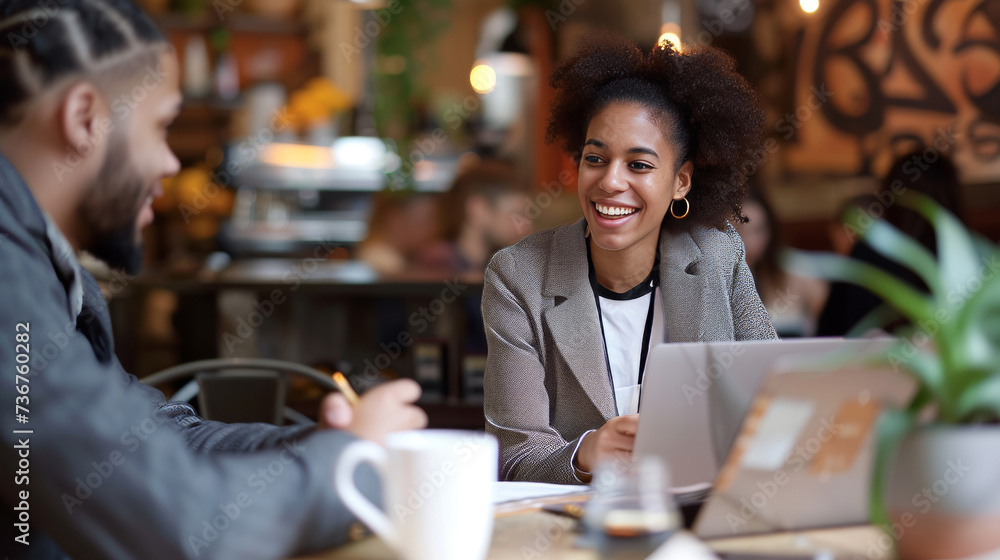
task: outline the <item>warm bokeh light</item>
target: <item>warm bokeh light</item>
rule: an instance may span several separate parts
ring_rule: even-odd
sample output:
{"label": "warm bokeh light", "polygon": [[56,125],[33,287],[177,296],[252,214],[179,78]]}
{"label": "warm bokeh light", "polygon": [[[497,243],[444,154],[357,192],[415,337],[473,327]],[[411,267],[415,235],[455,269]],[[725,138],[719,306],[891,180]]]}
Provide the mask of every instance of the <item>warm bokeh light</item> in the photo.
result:
{"label": "warm bokeh light", "polygon": [[812,13],[816,11],[819,7],[819,0],[800,0],[800,5],[803,10],[808,13]]}
{"label": "warm bokeh light", "polygon": [[335,167],[332,153],[329,147],[305,145],[301,144],[272,143],[262,148],[259,158],[261,162],[270,165],[282,167],[290,167],[308,169],[331,169]]}
{"label": "warm bokeh light", "polygon": [[674,50],[680,52],[682,49],[680,35],[681,37],[681,30],[680,25],[672,21],[668,21],[661,26],[660,31],[660,36],[657,42],[659,46],[665,46],[668,42],[672,44]]}
{"label": "warm bokeh light", "polygon": [[658,45],[665,46],[667,42],[671,43],[674,49],[679,52],[682,50],[679,36],[675,33],[671,32],[668,32],[661,35],[658,40]]}
{"label": "warm bokeh light", "polygon": [[490,93],[496,86],[497,79],[495,70],[490,66],[486,64],[477,64],[472,70],[470,74],[470,82],[473,88],[477,93],[482,94]]}

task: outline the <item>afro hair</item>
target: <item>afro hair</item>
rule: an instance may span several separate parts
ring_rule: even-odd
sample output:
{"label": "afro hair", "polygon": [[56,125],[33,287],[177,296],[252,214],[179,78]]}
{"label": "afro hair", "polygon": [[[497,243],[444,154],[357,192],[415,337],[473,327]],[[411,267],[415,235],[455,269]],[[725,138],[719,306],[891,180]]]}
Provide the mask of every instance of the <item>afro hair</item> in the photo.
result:
{"label": "afro hair", "polygon": [[547,142],[558,142],[578,163],[586,138],[586,131],[593,116],[611,102],[638,103],[651,110],[678,155],[675,169],[686,160],[693,163],[692,187],[688,195],[691,220],[686,221],[724,229],[727,220],[745,221],[740,207],[748,186],[748,179],[762,161],[765,118],[754,89],[736,70],[736,61],[719,49],[707,48],[679,52],[666,43],[658,45],[647,55],[629,40],[610,34],[598,34],[588,38],[579,52],[558,67],[549,80],[555,91],[546,138]]}

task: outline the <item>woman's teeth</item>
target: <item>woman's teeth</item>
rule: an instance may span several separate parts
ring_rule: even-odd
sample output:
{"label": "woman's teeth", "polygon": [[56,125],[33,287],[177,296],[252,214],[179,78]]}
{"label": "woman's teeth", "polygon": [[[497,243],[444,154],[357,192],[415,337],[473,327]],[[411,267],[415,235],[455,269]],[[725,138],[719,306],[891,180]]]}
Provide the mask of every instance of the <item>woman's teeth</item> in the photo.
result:
{"label": "woman's teeth", "polygon": [[607,206],[599,204],[595,204],[597,211],[601,214],[607,216],[616,216],[614,217],[630,215],[638,210],[636,208],[624,207],[617,207]]}

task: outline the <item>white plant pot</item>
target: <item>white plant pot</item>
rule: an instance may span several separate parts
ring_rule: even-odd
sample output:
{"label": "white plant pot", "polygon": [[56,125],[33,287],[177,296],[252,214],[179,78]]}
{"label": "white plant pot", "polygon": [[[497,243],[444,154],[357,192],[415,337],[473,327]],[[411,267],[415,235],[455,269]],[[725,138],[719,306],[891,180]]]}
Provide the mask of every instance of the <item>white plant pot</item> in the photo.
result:
{"label": "white plant pot", "polygon": [[886,505],[892,522],[889,528],[896,540],[900,559],[933,559],[938,560],[963,558],[1000,550],[1000,426],[932,426],[915,431],[903,441],[891,473]]}

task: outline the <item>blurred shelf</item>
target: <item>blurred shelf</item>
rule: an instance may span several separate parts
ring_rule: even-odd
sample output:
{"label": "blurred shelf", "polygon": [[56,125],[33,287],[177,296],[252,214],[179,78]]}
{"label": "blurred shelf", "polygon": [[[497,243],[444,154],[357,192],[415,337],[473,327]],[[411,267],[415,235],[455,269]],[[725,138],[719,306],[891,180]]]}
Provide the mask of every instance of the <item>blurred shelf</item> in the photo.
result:
{"label": "blurred shelf", "polygon": [[234,32],[280,35],[305,35],[309,29],[302,21],[295,19],[274,19],[258,15],[243,13],[232,12],[222,14],[221,18],[213,14],[209,14],[199,17],[176,13],[167,13],[155,16],[154,21],[160,28],[167,32],[178,32],[201,33],[221,28]]}
{"label": "blurred shelf", "polygon": [[219,147],[229,140],[232,116],[235,105],[228,102],[205,100],[203,101],[186,101],[183,105],[180,113],[168,131],[167,141],[171,149],[182,163],[186,165],[203,160],[208,149],[215,147]]}
{"label": "blurred shelf", "polygon": [[129,288],[142,290],[163,289],[188,292],[211,293],[229,289],[246,289],[267,292],[276,288],[287,289],[294,285],[294,291],[302,293],[320,293],[338,297],[408,297],[419,298],[440,296],[443,290],[457,291],[460,298],[481,294],[484,280],[480,274],[456,275],[443,271],[427,271],[388,276],[379,275],[359,261],[347,260],[285,259],[270,258],[266,259],[237,259],[220,273],[209,278],[188,274],[173,274],[165,267],[148,267],[129,283]]}
{"label": "blurred shelf", "polygon": [[444,429],[485,430],[485,414],[482,400],[473,400],[454,397],[436,397],[428,395],[421,398],[416,404],[428,414],[428,427],[434,429]]}

